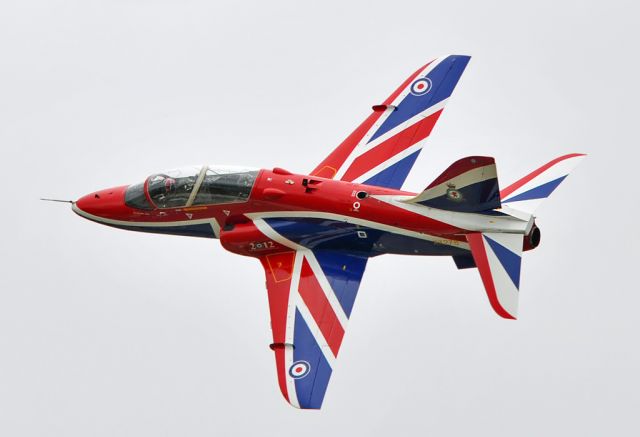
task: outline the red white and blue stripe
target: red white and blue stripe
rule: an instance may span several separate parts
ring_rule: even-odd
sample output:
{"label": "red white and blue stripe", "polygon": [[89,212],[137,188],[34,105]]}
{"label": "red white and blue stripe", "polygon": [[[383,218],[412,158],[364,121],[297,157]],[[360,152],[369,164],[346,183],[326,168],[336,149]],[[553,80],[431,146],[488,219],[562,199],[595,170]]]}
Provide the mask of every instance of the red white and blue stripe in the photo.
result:
{"label": "red white and blue stripe", "polygon": [[517,318],[523,238],[522,234],[494,233],[472,233],[467,235],[474,260],[480,274],[491,305],[497,314],[508,319],[513,319]]}
{"label": "red white and blue stripe", "polygon": [[307,249],[279,234],[265,220],[257,219],[253,223],[265,236],[291,249],[291,252],[263,256],[261,260],[266,272],[274,342],[272,346],[276,356],[276,364],[280,388],[285,398],[294,407],[306,409],[319,409],[322,404],[355,300],[361,279],[366,266],[367,258],[331,251]]}
{"label": "red white and blue stripe", "polygon": [[500,194],[502,204],[514,209],[533,214],[542,201],[548,197],[560,184],[566,177],[582,160],[587,155],[574,153],[557,158],[549,162],[501,191]]}
{"label": "red white and blue stripe", "polygon": [[312,172],[313,175],[397,189],[401,188],[421,150],[426,139],[430,134],[452,92],[459,80],[470,59],[470,56],[450,55],[437,59],[422,67],[412,75],[381,105],[374,106],[374,112],[330,155]]}

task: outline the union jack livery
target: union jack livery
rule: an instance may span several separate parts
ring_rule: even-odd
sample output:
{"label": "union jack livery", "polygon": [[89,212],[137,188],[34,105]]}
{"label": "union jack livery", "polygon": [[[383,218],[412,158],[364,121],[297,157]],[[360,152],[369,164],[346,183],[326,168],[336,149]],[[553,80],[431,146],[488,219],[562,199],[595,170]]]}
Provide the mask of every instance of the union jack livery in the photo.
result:
{"label": "union jack livery", "polygon": [[309,174],[296,174],[281,168],[263,169],[201,165],[155,173],[140,183],[96,191],[72,203],[73,211],[85,218],[108,226],[137,231],[212,238],[218,238],[226,250],[259,260],[265,272],[273,339],[270,347],[274,353],[279,387],[285,399],[296,408],[317,409],[321,408],[369,257],[387,254],[451,256],[458,269],[477,268],[492,307],[502,318],[515,319],[517,314],[522,253],[538,246],[541,233],[535,223],[535,208],[554,191],[584,155],[572,154],[559,157],[500,191],[495,161],[492,157],[472,156],[457,160],[420,193],[402,191],[403,184],[471,58],[452,54],[434,60],[416,70],[383,102],[374,106],[370,115]]}

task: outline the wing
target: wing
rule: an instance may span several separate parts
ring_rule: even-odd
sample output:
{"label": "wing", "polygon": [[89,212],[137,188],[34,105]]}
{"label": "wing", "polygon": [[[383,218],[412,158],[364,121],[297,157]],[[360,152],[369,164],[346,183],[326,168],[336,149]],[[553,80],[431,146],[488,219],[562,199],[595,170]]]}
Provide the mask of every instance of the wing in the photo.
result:
{"label": "wing", "polygon": [[320,164],[313,170],[312,175],[329,178],[399,189],[404,182],[451,94],[470,59],[470,56],[448,55],[434,60],[422,67],[409,77],[383,104],[374,106],[372,114]]}
{"label": "wing", "polygon": [[285,399],[294,407],[306,409],[320,409],[345,332],[346,327],[366,264],[367,259],[338,252],[306,249],[299,246],[290,251],[264,255],[260,259],[265,270],[273,337],[271,347],[275,354],[278,382]]}

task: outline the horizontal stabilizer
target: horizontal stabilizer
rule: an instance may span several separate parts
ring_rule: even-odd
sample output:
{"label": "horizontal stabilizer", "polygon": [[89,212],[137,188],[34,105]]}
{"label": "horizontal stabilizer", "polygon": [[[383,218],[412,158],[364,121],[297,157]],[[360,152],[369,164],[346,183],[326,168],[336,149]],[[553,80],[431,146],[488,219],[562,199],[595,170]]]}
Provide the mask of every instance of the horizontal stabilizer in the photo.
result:
{"label": "horizontal stabilizer", "polygon": [[405,201],[409,203],[416,203],[426,206],[450,211],[463,212],[478,212],[500,208],[499,188],[494,157],[471,156],[461,159],[455,162],[428,186],[420,195]]}
{"label": "horizontal stabilizer", "polygon": [[517,315],[522,252],[523,246],[523,235],[519,234],[493,233],[473,233],[467,235],[474,260],[480,274],[491,305],[499,316],[509,319],[515,319]]}
{"label": "horizontal stabilizer", "polygon": [[500,196],[502,204],[509,207],[526,213],[533,214],[543,200],[547,198],[582,160],[587,155],[581,154],[570,154],[555,159],[534,171],[501,191]]}

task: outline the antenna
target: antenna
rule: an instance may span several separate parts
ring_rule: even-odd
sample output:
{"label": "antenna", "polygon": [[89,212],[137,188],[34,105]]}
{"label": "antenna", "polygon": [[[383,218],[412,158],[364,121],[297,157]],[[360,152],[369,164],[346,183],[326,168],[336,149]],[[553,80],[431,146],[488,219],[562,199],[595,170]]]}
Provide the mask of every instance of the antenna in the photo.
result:
{"label": "antenna", "polygon": [[54,199],[46,198],[40,198],[40,200],[45,201],[56,202],[65,203],[69,203],[73,204],[76,202],[69,200]]}

